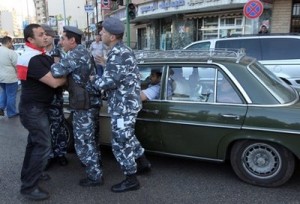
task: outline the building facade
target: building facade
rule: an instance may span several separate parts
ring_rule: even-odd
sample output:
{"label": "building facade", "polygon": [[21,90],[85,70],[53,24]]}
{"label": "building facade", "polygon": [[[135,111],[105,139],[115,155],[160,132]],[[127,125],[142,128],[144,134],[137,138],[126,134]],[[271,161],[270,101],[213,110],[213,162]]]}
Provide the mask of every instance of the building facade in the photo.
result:
{"label": "building facade", "polygon": [[[176,49],[180,49],[194,41],[201,40],[258,33],[261,25],[266,25],[271,33],[279,33],[300,32],[299,16],[300,12],[300,0],[261,0],[263,7],[260,17],[252,19],[247,18],[244,14],[244,6],[249,0],[157,0],[153,1],[149,1],[136,4],[137,8],[136,18],[131,21],[132,28],[135,32],[131,39],[135,39],[135,46],[131,46],[137,49],[159,49],[163,50]],[[114,16],[126,21],[126,11],[125,7],[111,13],[110,15]]]}
{"label": "building facade", "polygon": [[48,0],[34,0],[34,4],[36,13],[36,22],[39,24],[43,24],[48,22],[48,9],[47,4],[48,6]]}
{"label": "building facade", "polygon": [[20,26],[17,21],[17,16],[15,10],[7,11],[9,10],[0,10],[0,37],[2,36],[8,35],[12,37],[18,37],[21,33]]}
{"label": "building facade", "polygon": [[63,31],[63,26],[67,25],[71,26],[75,26],[84,31],[87,27],[88,22],[90,22],[90,18],[92,17],[92,13],[89,13],[85,12],[85,6],[87,2],[89,4],[90,1],[82,0],[48,0],[47,7],[48,7],[49,21],[50,26],[57,30],[59,35],[61,35]]}

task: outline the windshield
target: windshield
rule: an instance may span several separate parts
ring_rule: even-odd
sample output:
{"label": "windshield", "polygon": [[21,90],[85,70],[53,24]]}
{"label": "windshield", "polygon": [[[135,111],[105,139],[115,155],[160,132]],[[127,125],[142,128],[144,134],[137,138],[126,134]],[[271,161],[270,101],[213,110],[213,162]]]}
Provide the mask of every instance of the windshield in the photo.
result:
{"label": "windshield", "polygon": [[24,49],[24,44],[13,44],[13,46],[15,50]]}
{"label": "windshield", "polygon": [[253,63],[248,66],[249,69],[264,86],[276,99],[278,102],[282,104],[287,103],[294,101],[297,97],[297,95],[293,88],[277,77],[270,71],[262,65],[259,63]]}

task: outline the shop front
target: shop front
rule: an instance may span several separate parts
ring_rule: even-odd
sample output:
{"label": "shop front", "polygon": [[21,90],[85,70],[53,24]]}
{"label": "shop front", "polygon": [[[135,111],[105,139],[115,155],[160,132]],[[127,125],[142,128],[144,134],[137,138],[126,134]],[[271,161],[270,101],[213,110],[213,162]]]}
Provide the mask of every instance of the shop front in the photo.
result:
{"label": "shop front", "polygon": [[136,18],[130,23],[135,25],[132,28],[136,30],[136,38],[131,37],[137,41],[135,49],[141,49],[150,50],[156,49],[163,50],[180,49],[192,42],[199,40],[228,37],[249,34],[254,34],[258,33],[261,24],[267,24],[269,29],[271,26],[272,4],[268,3],[264,3],[264,9],[263,13],[259,18],[253,19],[246,18],[243,14],[243,7],[248,0],[158,0],[139,4],[136,16]]}

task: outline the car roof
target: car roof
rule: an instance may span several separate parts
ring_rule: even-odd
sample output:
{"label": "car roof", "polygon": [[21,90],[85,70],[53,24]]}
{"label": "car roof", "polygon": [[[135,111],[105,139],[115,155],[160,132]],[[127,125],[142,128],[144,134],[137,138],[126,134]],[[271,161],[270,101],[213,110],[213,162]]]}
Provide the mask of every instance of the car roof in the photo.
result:
{"label": "car roof", "polygon": [[294,35],[289,34],[283,35],[285,34],[270,34],[266,35],[246,35],[234,37],[220,38],[205,40],[201,40],[193,42],[184,47],[183,49],[186,49],[191,46],[195,44],[206,42],[211,42],[222,41],[233,40],[250,39],[256,39],[273,38],[293,38],[300,39],[300,35],[298,34],[292,34]]}

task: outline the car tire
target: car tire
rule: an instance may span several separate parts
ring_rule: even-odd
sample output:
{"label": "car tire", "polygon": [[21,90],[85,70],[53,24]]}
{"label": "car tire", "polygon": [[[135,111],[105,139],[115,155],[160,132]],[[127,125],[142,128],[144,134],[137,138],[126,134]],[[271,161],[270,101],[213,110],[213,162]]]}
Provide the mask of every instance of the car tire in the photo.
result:
{"label": "car tire", "polygon": [[72,123],[70,123],[70,121],[65,119],[64,121],[64,125],[66,129],[68,137],[66,138],[68,138],[67,141],[67,151],[68,153],[72,153],[75,152],[74,142],[73,129]]}
{"label": "car tire", "polygon": [[[71,123],[66,119],[64,119],[62,129],[63,127],[64,134],[65,134],[67,138],[66,137],[67,143],[67,152],[69,152],[70,153],[75,151],[74,144],[73,130],[72,127]],[[50,134],[52,134],[55,132],[52,129],[54,128],[50,123]]]}
{"label": "car tire", "polygon": [[259,141],[243,140],[244,141],[239,141],[234,144],[232,149],[230,158],[232,167],[235,172],[240,179],[250,184],[255,185],[266,187],[276,187],[281,185],[288,181],[293,174],[295,167],[295,159],[292,153],[285,148],[277,144],[267,142],[263,141]]}

